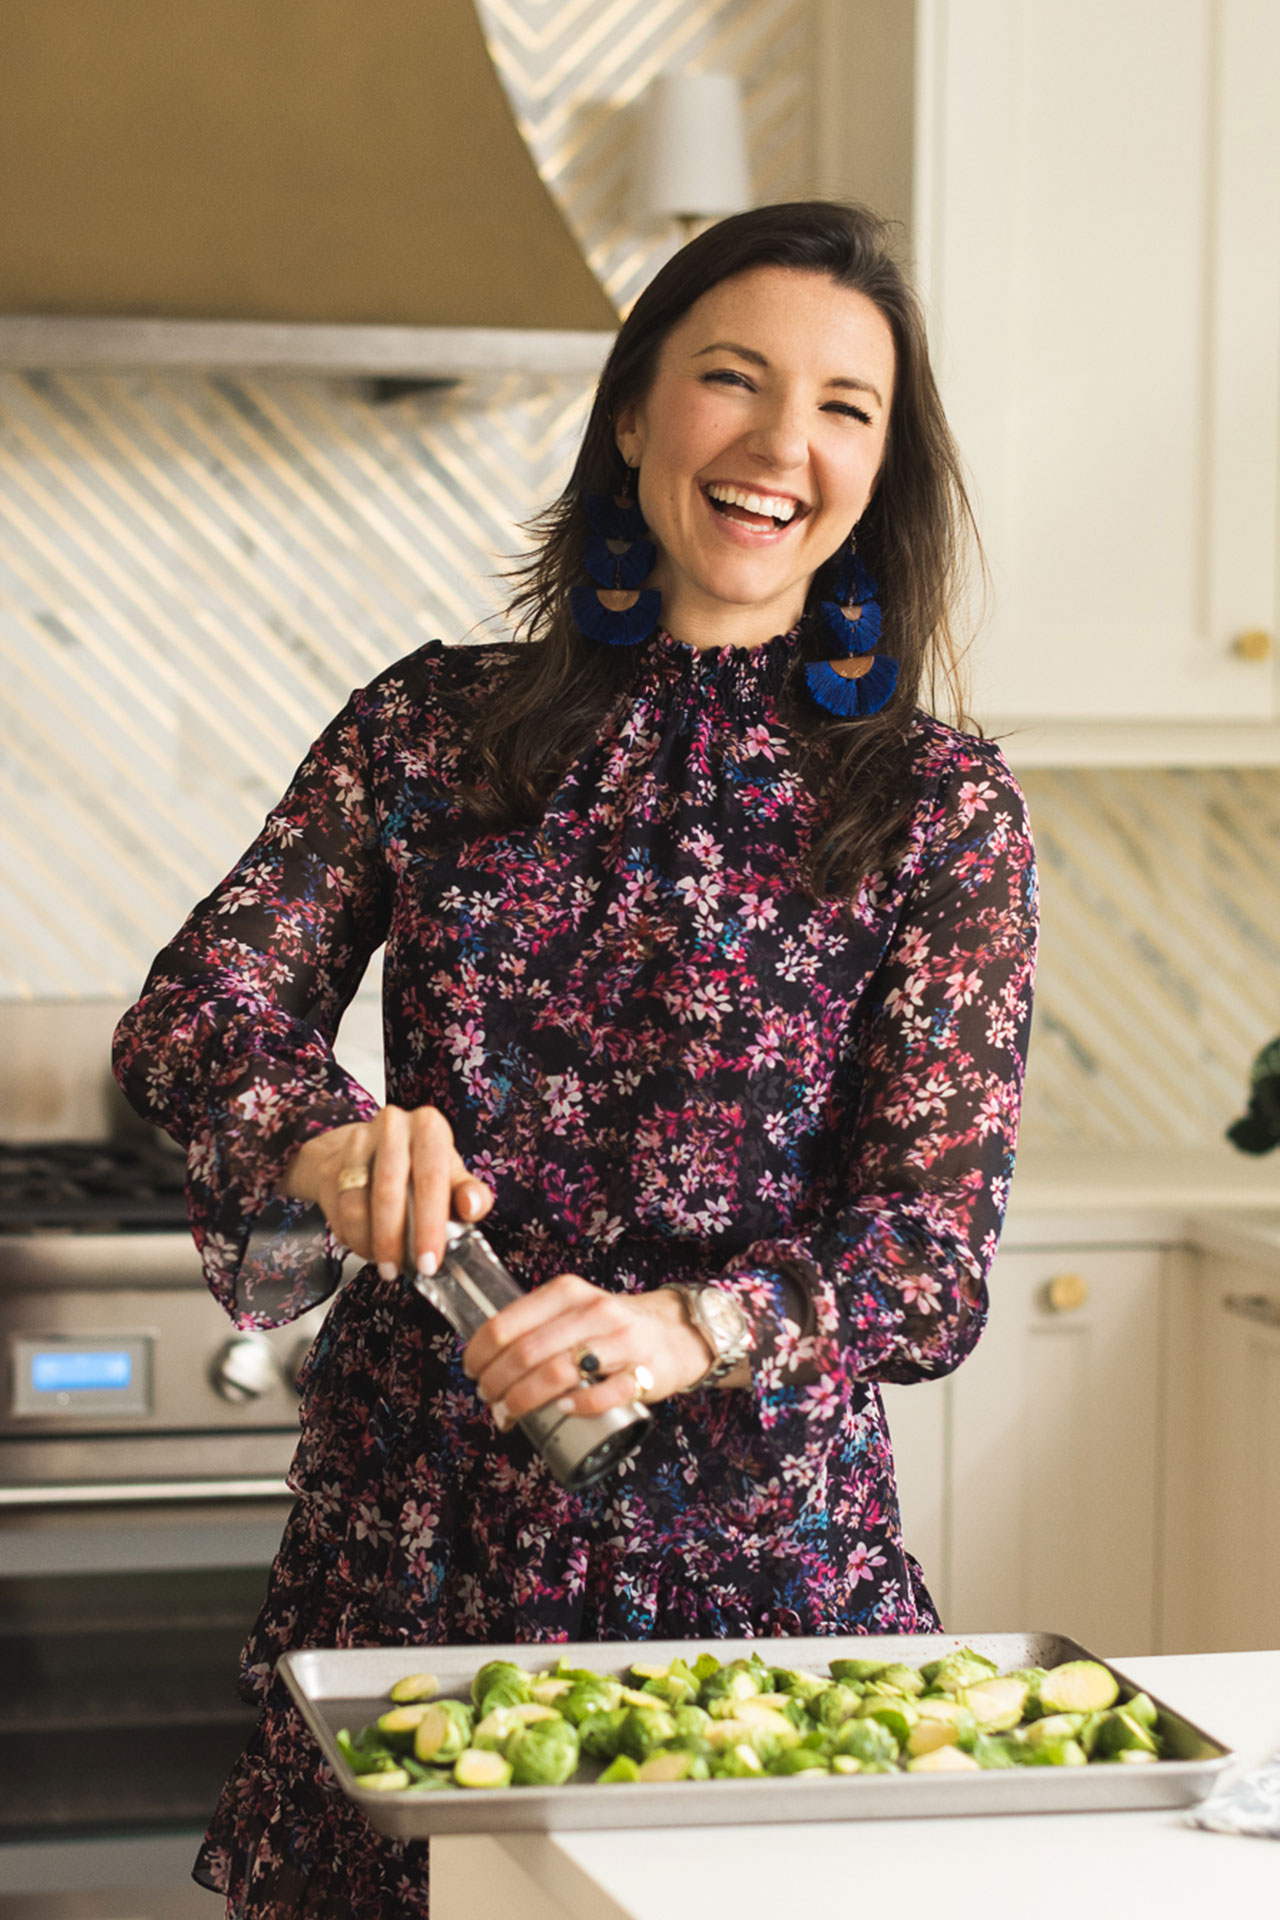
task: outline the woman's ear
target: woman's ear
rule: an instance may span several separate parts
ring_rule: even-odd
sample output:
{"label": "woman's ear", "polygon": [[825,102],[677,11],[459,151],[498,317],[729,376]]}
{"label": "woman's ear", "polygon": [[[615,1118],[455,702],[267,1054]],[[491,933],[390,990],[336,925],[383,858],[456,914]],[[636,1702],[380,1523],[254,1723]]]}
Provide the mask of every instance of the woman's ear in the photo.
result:
{"label": "woman's ear", "polygon": [[643,448],[643,435],[638,417],[638,409],[634,403],[630,403],[619,410],[614,419],[614,433],[615,443],[624,462],[631,468],[640,466]]}

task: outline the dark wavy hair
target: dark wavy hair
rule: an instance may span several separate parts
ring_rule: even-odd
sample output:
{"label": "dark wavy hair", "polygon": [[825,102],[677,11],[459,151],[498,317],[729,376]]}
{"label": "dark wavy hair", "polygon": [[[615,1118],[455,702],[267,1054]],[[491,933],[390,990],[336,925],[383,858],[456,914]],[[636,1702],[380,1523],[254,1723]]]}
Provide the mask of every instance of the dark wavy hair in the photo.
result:
{"label": "dark wavy hair", "polygon": [[620,411],[648,394],[665,339],[700,297],[724,281],[764,266],[815,273],[867,297],[889,323],[895,347],[895,379],[882,467],[875,490],[858,526],[858,549],[877,581],[883,613],[882,648],[900,663],[891,701],[875,715],[846,721],[817,708],[803,682],[803,663],[831,655],[831,643],[815,632],[812,611],[830,588],[830,562],[814,577],[803,618],[801,647],[784,693],[784,709],[797,741],[801,776],[821,801],[823,822],[799,880],[813,896],[852,896],[864,876],[894,859],[916,802],[905,741],[922,698],[937,712],[941,698],[958,725],[969,724],[951,615],[968,550],[980,554],[960,464],[929,366],[924,316],[897,258],[890,227],[863,206],[810,200],[765,207],[727,218],[688,243],[656,274],[622,325],[601,376],[579,453],[565,492],[530,526],[537,546],[514,570],[509,616],[524,641],[509,672],[473,721],[463,791],[468,830],[475,834],[538,823],[564,769],[591,745],[634,680],[643,650],[590,642],[575,627],[569,611],[569,589],[582,578],[586,493],[616,491],[623,473],[613,425]]}

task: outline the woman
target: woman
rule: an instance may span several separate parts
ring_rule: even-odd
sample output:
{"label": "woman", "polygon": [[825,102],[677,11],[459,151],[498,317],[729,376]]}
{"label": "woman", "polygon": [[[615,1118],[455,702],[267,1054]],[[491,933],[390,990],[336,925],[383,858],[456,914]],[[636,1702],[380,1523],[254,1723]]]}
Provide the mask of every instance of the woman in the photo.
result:
{"label": "woman", "polygon": [[[919,1569],[904,1549],[878,1382],[931,1379],[955,1367],[976,1342],[1012,1163],[1034,958],[1034,869],[1019,793],[996,750],[919,712],[921,685],[951,661],[947,611],[967,509],[913,299],[871,215],[811,202],[735,216],[689,244],[656,278],[619,332],[567,492],[549,512],[514,605],[529,643],[420,649],[355,696],[318,742],[256,844],[160,957],[117,1038],[117,1072],[137,1107],[188,1144],[192,1217],[213,1291],[245,1326],[287,1320],[335,1288],[340,1245],[371,1261],[337,1298],[306,1370],[294,1509],[242,1674],[263,1718],[222,1800],[196,1872],[241,1917],[425,1914],[425,1851],[379,1840],[340,1797],[271,1674],[278,1653],[295,1646],[931,1631],[938,1623]],[[447,1215],[477,1218],[529,1291],[464,1350],[400,1275],[410,1185],[419,1265],[439,1261]],[[511,1426],[550,1400],[592,1413],[641,1389],[654,1427],[628,1467],[579,1496],[561,1491]],[[372,954],[383,941],[389,1106],[384,1109],[334,1063],[330,1040]]]}

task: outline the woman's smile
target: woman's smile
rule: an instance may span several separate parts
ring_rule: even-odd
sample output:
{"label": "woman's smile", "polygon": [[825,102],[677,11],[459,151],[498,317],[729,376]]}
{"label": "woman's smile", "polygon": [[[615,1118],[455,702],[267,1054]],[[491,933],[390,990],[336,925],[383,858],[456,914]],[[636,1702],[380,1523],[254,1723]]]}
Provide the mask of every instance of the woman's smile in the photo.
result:
{"label": "woman's smile", "polygon": [[890,325],[870,299],[817,272],[764,266],[723,281],[698,300],[665,340],[652,383],[641,401],[620,410],[616,423],[618,448],[639,473],[639,502],[658,549],[652,581],[663,594],[662,624],[691,646],[757,645],[798,622],[815,572],[845,541],[871,497],[882,462],[891,406],[895,356]]}

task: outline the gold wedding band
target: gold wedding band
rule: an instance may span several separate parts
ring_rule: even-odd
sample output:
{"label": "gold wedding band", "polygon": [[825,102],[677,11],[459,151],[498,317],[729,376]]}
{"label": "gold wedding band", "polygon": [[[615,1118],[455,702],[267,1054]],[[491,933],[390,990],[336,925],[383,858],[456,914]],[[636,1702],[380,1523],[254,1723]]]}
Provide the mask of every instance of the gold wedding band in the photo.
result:
{"label": "gold wedding band", "polygon": [[339,1193],[366,1188],[370,1181],[370,1169],[368,1163],[344,1168],[338,1175],[336,1185]]}
{"label": "gold wedding band", "polygon": [[642,1364],[637,1364],[631,1369],[636,1386],[637,1398],[653,1390],[655,1383],[655,1378],[651,1371]]}

